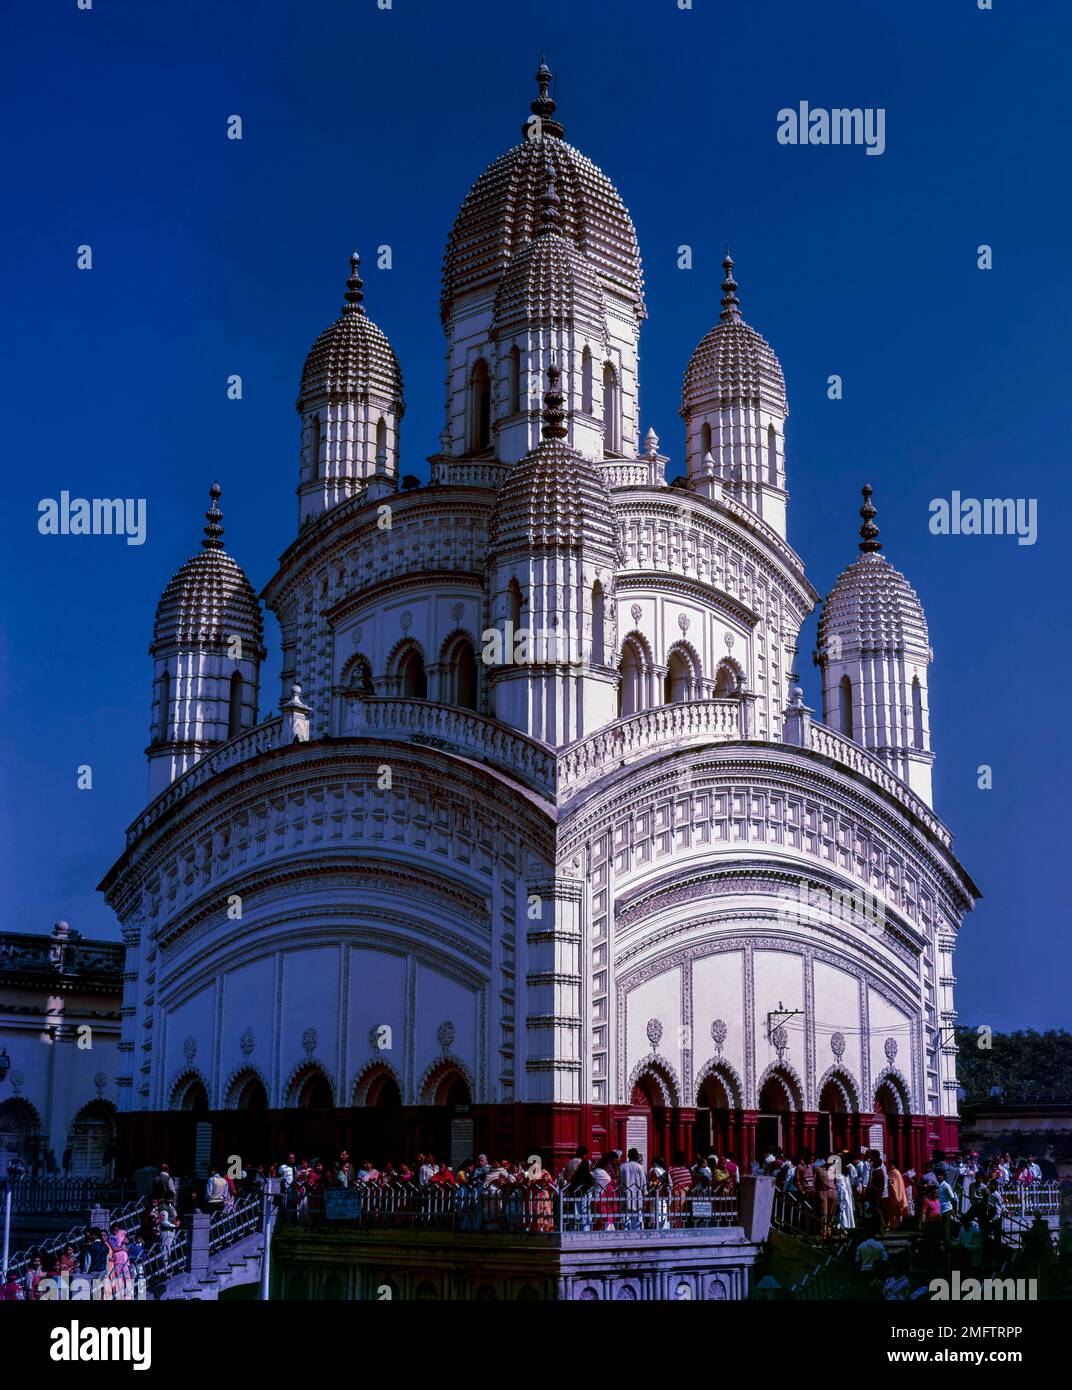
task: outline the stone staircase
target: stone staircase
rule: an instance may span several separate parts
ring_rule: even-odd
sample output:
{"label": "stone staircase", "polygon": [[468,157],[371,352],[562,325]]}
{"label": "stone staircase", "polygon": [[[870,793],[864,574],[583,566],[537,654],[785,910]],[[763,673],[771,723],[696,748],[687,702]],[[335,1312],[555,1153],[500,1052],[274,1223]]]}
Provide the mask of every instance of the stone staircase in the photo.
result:
{"label": "stone staircase", "polygon": [[200,1271],[188,1270],[173,1276],[154,1293],[155,1298],[162,1301],[179,1300],[215,1301],[227,1289],[260,1281],[264,1238],[263,1233],[257,1231],[210,1256],[206,1267]]}

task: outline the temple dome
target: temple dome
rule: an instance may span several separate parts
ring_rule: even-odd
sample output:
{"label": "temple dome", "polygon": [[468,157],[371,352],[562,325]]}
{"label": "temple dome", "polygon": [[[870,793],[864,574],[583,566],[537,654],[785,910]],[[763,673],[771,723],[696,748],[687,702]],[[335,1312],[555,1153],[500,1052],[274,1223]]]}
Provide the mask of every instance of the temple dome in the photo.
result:
{"label": "temple dome", "polygon": [[860,549],[864,554],[840,574],[823,604],[818,625],[818,650],[836,659],[850,651],[872,651],[911,654],[929,661],[931,655],[927,625],[922,604],[906,577],[879,554],[878,529],[873,523],[875,509],[871,502],[872,488],[865,485]]}
{"label": "temple dome", "polygon": [[723,283],[722,313],[719,320],[698,344],[691,357],[684,377],[681,414],[687,417],[691,412],[731,405],[752,406],[760,403],[784,416],[789,415],[784,377],[778,358],[766,340],[741,318],[736,292],[737,285],[732,276],[733,261],[728,254],[723,263],[727,275]]}
{"label": "temple dome", "polygon": [[354,397],[372,399],[394,410],[399,418],[404,412],[402,374],[394,351],[381,329],[366,316],[362,303],[361,280],[358,275],[359,259],[355,251],[351,257],[351,272],[341,314],[315,341],[304,363],[297,406],[300,412],[313,401],[324,398]]}
{"label": "temple dome", "polygon": [[441,315],[446,323],[456,302],[497,284],[511,260],[531,241],[538,226],[540,197],[546,183],[545,164],[552,163],[561,207],[561,231],[589,261],[604,289],[625,300],[639,317],[644,317],[643,283],[637,239],[631,219],[614,185],[590,160],[563,140],[561,127],[552,117],[556,104],[545,93],[551,74],[542,65],[537,77],[542,93],[531,105],[542,122],[542,138],[524,140],[494,161],[473,185],[453,223],[444,258]]}
{"label": "temple dome", "polygon": [[491,549],[574,549],[591,545],[617,554],[619,547],[618,531],[608,488],[597,466],[576,453],[566,442],[561,406],[562,398],[556,389],[560,371],[554,366],[548,371],[552,386],[545,397],[543,440],[513,467],[500,490],[490,528]]}
{"label": "temple dome", "polygon": [[240,565],[223,548],[221,514],[217,504],[221,491],[217,482],[210,491],[212,506],[208,512],[202,549],[183,564],[166,586],[157,606],[150,653],[160,645],[183,645],[227,641],[235,635],[254,648],[250,655],[262,656],[263,645],[263,617],[256,594]]}
{"label": "temple dome", "polygon": [[589,261],[561,231],[561,206],[557,194],[552,161],[545,162],[546,189],[541,196],[540,222],[537,234],[510,262],[497,289],[493,323],[499,333],[543,323],[558,324],[570,323],[604,338],[607,332],[605,300],[598,276]]}

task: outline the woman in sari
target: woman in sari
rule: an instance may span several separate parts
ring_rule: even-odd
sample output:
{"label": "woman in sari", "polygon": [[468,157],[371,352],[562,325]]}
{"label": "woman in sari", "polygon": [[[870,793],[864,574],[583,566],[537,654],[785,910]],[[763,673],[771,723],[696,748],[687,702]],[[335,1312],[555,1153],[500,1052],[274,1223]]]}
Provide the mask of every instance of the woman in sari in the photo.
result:
{"label": "woman in sari", "polygon": [[604,1154],[591,1172],[594,1183],[593,1200],[594,1229],[615,1230],[614,1215],[615,1205],[614,1158],[613,1154]]}
{"label": "woman in sari", "polygon": [[887,1221],[888,1229],[893,1230],[897,1229],[909,1213],[909,1205],[906,1188],[903,1176],[894,1163],[890,1162],[887,1172],[888,1184],[887,1207]]}

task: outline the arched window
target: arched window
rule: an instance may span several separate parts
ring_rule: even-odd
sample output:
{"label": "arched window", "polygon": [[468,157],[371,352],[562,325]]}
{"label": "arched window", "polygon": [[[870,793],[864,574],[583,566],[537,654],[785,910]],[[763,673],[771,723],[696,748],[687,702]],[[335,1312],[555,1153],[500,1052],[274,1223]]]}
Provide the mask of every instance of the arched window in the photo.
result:
{"label": "arched window", "polygon": [[376,427],[376,450],[375,459],[377,472],[385,471],[387,459],[387,427],[385,419],[381,416],[378,420]]}
{"label": "arched window", "polygon": [[511,415],[519,412],[521,407],[520,392],[520,349],[514,345],[509,355],[508,382],[509,408]]}
{"label": "arched window", "polygon": [[592,646],[591,659],[593,664],[598,665],[604,664],[605,658],[605,602],[603,585],[597,580],[592,589]]}
{"label": "arched window", "polygon": [[630,639],[624,643],[619,671],[618,714],[622,717],[627,717],[640,712],[645,707],[644,692],[644,666],[642,653],[636,642]]}
{"label": "arched window", "polygon": [[243,683],[240,673],[236,670],[232,675],[230,682],[228,726],[228,738],[233,737],[241,732],[242,726]]}
{"label": "arched window", "polygon": [[305,1109],[333,1109],[334,1101],[331,1083],[321,1069],[315,1064],[302,1071],[291,1085],[287,1106]]}
{"label": "arched window", "polygon": [[582,352],[581,409],[584,414],[591,415],[593,408],[593,372],[592,355],[587,345]]}
{"label": "arched window", "polygon": [[104,1102],[89,1102],[75,1117],[67,1142],[71,1152],[70,1173],[71,1177],[86,1177],[99,1178],[106,1175],[109,1158],[115,1144],[115,1122],[110,1109]]}
{"label": "arched window", "polygon": [[521,590],[516,578],[511,578],[508,587],[508,619],[513,628],[513,641],[522,625],[522,599]]}
{"label": "arched window", "polygon": [[701,455],[704,456],[711,452],[712,444],[712,433],[710,424],[705,422],[702,426],[701,431]]}
{"label": "arched window", "polygon": [[424,662],[420,652],[412,646],[403,656],[398,667],[399,692],[403,698],[427,699],[427,677]]}
{"label": "arched window", "polygon": [[259,1076],[251,1072],[239,1076],[232,1085],[228,1102],[228,1108],[256,1111],[266,1110],[268,1106],[268,1099],[264,1084]]}
{"label": "arched window", "polygon": [[919,677],[915,676],[912,683],[912,747],[919,749],[924,748],[923,733],[922,691]]}
{"label": "arched window", "polygon": [[479,452],[489,448],[491,439],[490,429],[491,384],[488,366],[484,359],[479,359],[473,368],[470,386],[470,447],[472,451]]}
{"label": "arched window", "polygon": [[472,644],[467,638],[459,638],[444,656],[444,693],[446,701],[459,707],[473,710],[477,709],[477,664]]}
{"label": "arched window", "polygon": [[169,732],[171,681],[170,674],[166,669],[162,676],[159,689],[159,704],[157,720],[157,742],[163,743],[168,741]]}
{"label": "arched window", "polygon": [[208,1096],[205,1086],[199,1077],[193,1076],[188,1079],[175,1096],[169,1108],[190,1111],[200,1112],[207,1111],[209,1107]]}
{"label": "arched window", "polygon": [[840,719],[841,732],[850,739],[854,738],[853,701],[852,692],[852,685],[849,677],[845,674],[839,683]]}
{"label": "arched window", "polygon": [[719,665],[716,672],[715,698],[731,698],[739,694],[739,682],[738,673],[728,661],[723,660]]}
{"label": "arched window", "polygon": [[321,451],[321,422],[319,416],[315,414],[310,424],[310,457],[309,472],[310,480],[317,480],[321,475],[320,455]]}
{"label": "arched window", "polygon": [[670,655],[664,680],[664,704],[688,701],[691,697],[692,673],[689,663],[681,651],[675,650]]}
{"label": "arched window", "polygon": [[353,662],[348,675],[348,685],[350,690],[356,691],[362,695],[373,695],[374,689],[370,665],[365,658],[359,657]]}
{"label": "arched window", "polygon": [[621,407],[619,383],[614,368],[610,363],[605,363],[603,371],[603,409],[604,431],[604,451],[606,455],[619,454],[621,450]]}
{"label": "arched window", "polygon": [[777,457],[777,440],[775,428],[772,423],[768,428],[767,447],[768,483],[773,486],[777,485],[778,480]]}

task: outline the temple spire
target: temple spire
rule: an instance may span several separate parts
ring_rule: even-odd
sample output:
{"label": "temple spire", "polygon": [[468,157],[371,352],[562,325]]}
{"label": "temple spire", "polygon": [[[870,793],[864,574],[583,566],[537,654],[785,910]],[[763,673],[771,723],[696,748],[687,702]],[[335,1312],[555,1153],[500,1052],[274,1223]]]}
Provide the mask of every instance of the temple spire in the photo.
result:
{"label": "temple spire", "polygon": [[560,440],[566,438],[568,433],[565,423],[565,416],[562,409],[563,397],[557,388],[561,373],[556,364],[552,363],[547,372],[549,387],[544,396],[542,435],[544,440]]}
{"label": "temple spire", "polygon": [[205,514],[207,524],[204,529],[205,537],[202,541],[202,545],[205,549],[214,550],[224,550],[222,518],[222,512],[218,505],[222,490],[218,481],[214,481],[210,488],[211,507]]}
{"label": "temple spire", "polygon": [[545,190],[540,196],[539,221],[537,235],[553,232],[559,232],[561,228],[560,203],[557,195],[555,170],[550,158],[546,158],[544,167],[546,179]]}
{"label": "temple spire", "polygon": [[726,275],[721,286],[723,293],[721,300],[722,307],[720,317],[721,321],[740,321],[741,317],[738,298],[736,292],[738,286],[732,275],[734,263],[728,246],[722,264]]}
{"label": "temple spire", "polygon": [[882,550],[882,545],[877,539],[879,532],[879,528],[873,524],[873,519],[877,513],[877,509],[870,503],[873,490],[869,484],[865,484],[862,489],[864,504],[860,509],[859,513],[864,522],[860,529],[860,534],[862,538],[859,548],[863,553],[876,553]]}
{"label": "temple spire", "polygon": [[350,274],[347,280],[347,288],[342,309],[343,315],[350,314],[363,315],[365,311],[362,306],[363,296],[363,281],[359,275],[360,258],[356,247],[350,255]]}
{"label": "temple spire", "polygon": [[[530,103],[530,109],[540,122],[539,129],[541,134],[562,138],[564,134],[564,126],[553,118],[557,103],[549,93],[553,77],[541,54],[541,62],[534,77],[539,87],[539,95]],[[522,128],[523,135],[528,139],[533,139],[533,124],[527,121]]]}

